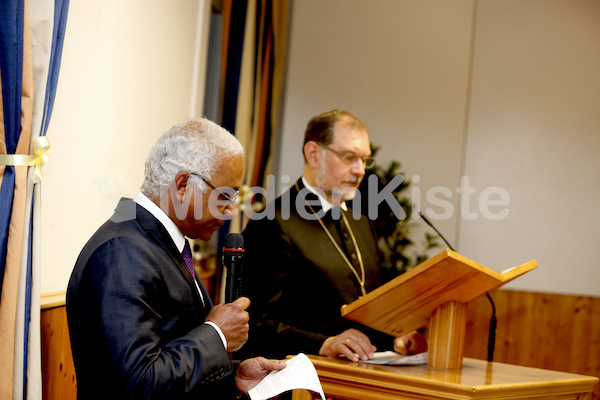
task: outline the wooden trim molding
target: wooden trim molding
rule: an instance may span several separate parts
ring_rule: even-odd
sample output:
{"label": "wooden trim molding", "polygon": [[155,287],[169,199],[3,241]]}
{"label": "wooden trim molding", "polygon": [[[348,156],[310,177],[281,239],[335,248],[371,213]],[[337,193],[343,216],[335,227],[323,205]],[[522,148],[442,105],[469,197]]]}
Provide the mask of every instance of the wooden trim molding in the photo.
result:
{"label": "wooden trim molding", "polygon": [[58,292],[45,293],[41,295],[41,310],[44,310],[56,307],[64,306],[66,303],[66,291],[60,291]]}

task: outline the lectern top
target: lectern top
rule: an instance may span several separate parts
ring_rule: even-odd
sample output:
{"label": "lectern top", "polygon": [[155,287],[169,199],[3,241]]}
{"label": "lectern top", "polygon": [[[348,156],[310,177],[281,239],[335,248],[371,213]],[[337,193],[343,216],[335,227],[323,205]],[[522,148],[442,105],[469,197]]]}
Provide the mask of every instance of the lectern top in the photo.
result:
{"label": "lectern top", "polygon": [[487,268],[451,250],[447,249],[348,305],[342,307],[342,316],[394,336],[400,336],[427,325],[433,311],[438,307],[450,301],[466,303],[500,287],[519,276],[537,267],[537,262],[533,260],[500,273]]}

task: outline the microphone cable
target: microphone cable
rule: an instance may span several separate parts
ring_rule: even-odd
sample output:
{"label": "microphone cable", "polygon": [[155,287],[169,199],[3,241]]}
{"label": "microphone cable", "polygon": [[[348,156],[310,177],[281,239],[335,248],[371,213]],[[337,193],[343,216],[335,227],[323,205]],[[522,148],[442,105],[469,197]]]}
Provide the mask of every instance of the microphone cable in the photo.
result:
{"label": "microphone cable", "polygon": [[[487,359],[489,362],[493,361],[493,356],[495,348],[497,322],[496,311],[495,305],[493,300],[489,293],[486,293],[486,297],[487,297],[491,305],[492,309],[492,314],[490,318],[490,323],[488,336]],[[420,217],[433,229],[446,244],[450,250],[455,251],[451,245],[446,239],[426,217],[420,212],[419,213]]]}

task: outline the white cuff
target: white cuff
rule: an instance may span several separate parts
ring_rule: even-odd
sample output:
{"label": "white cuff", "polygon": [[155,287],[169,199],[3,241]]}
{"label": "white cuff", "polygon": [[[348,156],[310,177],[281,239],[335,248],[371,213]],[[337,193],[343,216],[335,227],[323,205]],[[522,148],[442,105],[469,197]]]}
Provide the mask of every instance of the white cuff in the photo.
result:
{"label": "white cuff", "polygon": [[225,350],[227,350],[227,341],[224,335],[218,326],[214,323],[210,321],[206,321],[205,324],[211,325],[217,332],[219,335],[221,339],[224,346]]}

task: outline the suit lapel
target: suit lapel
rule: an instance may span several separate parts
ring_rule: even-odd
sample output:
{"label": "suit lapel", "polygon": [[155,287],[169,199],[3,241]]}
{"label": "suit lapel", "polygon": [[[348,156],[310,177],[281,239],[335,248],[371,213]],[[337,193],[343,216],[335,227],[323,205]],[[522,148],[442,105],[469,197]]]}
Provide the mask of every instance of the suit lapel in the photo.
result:
{"label": "suit lapel", "polygon": [[206,302],[206,307],[201,298],[193,278],[182,256],[165,227],[148,211],[137,203],[133,203],[136,205],[136,214],[135,218],[140,225],[155,242],[159,244],[170,257],[183,275],[195,296],[195,300],[198,306],[203,307],[208,312],[212,306],[209,295],[198,277],[197,281]]}

